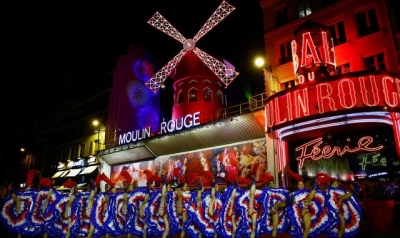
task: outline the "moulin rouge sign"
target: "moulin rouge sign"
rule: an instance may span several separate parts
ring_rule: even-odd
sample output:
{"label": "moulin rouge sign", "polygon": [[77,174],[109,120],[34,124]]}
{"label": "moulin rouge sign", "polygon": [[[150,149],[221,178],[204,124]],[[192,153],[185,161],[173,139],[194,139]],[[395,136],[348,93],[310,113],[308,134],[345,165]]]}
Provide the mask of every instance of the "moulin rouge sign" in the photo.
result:
{"label": "moulin rouge sign", "polygon": [[[183,117],[177,119],[173,119],[167,122],[163,121],[160,125],[160,131],[156,134],[160,135],[182,130],[188,128],[195,126],[200,125],[200,112],[196,112],[192,114],[188,114]],[[139,129],[123,133],[123,134],[119,135],[119,145],[121,145],[142,140],[151,137],[152,135],[151,127],[147,127],[145,128]]]}
{"label": "moulin rouge sign", "polygon": [[270,97],[266,105],[267,115],[267,124],[269,131],[291,121],[315,115],[322,115],[326,113],[336,112],[339,113],[347,110],[361,108],[393,108],[400,109],[400,80],[390,75],[369,75],[354,77],[344,77],[338,80],[323,82],[311,85],[297,87],[293,90],[288,90],[283,94],[278,94]]}
{"label": "moulin rouge sign", "polygon": [[373,108],[377,110],[380,108],[400,110],[400,81],[398,75],[388,73],[376,72],[363,72],[351,73],[343,75],[335,75],[335,59],[332,41],[330,34],[320,25],[310,25],[308,21],[306,26],[302,26],[295,34],[292,44],[293,64],[299,85],[295,87],[281,92],[269,97],[266,104],[267,120],[267,132],[278,129],[286,124],[299,119],[304,119],[311,116],[321,116],[327,113],[343,113],[343,111],[364,108]]}

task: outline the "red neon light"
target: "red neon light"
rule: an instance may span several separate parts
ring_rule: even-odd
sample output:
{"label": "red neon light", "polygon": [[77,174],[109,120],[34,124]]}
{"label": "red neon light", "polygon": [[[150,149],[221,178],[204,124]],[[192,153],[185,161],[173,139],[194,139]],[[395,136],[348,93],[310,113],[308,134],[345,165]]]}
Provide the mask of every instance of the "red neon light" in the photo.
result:
{"label": "red neon light", "polygon": [[306,87],[296,87],[285,91],[279,94],[270,96],[267,101],[266,105],[268,116],[268,132],[273,128],[277,129],[285,124],[294,120],[301,119],[311,116],[332,112],[343,113],[343,111],[352,109],[376,107],[386,107],[400,110],[400,84],[398,79],[388,75],[365,76],[345,78],[340,78],[334,80],[311,84]]}
{"label": "red neon light", "polygon": [[305,32],[307,33],[302,34],[302,42],[301,53],[302,51],[301,58],[301,67],[304,67],[309,66],[312,64],[321,63],[321,61],[317,53],[316,48],[312,39],[310,32]]}
{"label": "red neon light", "polygon": [[[347,144],[342,149],[337,146],[332,147],[330,146],[324,146],[321,148],[320,146],[323,142],[321,137],[318,138],[304,144],[296,148],[295,151],[300,151],[302,154],[295,159],[299,161],[299,168],[302,168],[306,159],[319,160],[323,158],[326,159],[330,158],[335,155],[341,156],[347,153],[352,153],[365,151],[369,152],[378,151],[382,149],[383,145],[374,148],[368,146],[373,142],[373,138],[370,136],[365,136],[360,138],[358,142],[358,146],[354,148],[350,148]],[[351,139],[347,139],[348,141]]]}

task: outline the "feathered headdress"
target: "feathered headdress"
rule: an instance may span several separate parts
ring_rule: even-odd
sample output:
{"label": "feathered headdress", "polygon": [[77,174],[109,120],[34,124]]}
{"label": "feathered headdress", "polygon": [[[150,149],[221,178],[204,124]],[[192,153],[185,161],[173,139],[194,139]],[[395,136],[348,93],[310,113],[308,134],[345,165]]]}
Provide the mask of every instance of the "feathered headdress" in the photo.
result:
{"label": "feathered headdress", "polygon": [[125,179],[128,184],[131,184],[133,180],[132,176],[130,174],[127,170],[123,170],[122,172],[121,170],[121,174]]}
{"label": "feathered headdress", "polygon": [[202,182],[204,184],[202,185],[209,186],[213,183],[214,175],[211,171],[205,171],[201,172],[200,176],[203,176]]}
{"label": "feathered headdress", "polygon": [[68,188],[72,188],[78,184],[74,181],[72,180],[66,180],[68,181],[64,182],[63,187]]}
{"label": "feathered headdress", "polygon": [[48,178],[41,178],[39,182],[40,186],[44,188],[48,188],[52,186],[51,180]]}
{"label": "feathered headdress", "polygon": [[319,183],[322,183],[324,185],[329,185],[331,180],[330,176],[326,173],[322,172],[318,172],[316,175],[316,177]]}
{"label": "feathered headdress", "polygon": [[298,174],[293,172],[292,170],[288,169],[288,176],[293,179],[297,181],[297,182],[305,180]]}
{"label": "feathered headdress", "polygon": [[160,178],[158,175],[153,175],[151,171],[146,169],[146,170],[143,171],[144,174],[146,174],[147,182],[148,183],[150,184],[151,183],[154,181],[157,182],[162,182],[161,176]]}
{"label": "feathered headdress", "polygon": [[97,175],[95,179],[95,185],[96,187],[100,186],[101,180],[101,175]]}
{"label": "feathered headdress", "polygon": [[269,183],[269,182],[274,180],[274,177],[269,173],[265,173],[261,174],[261,175],[258,181],[258,182],[263,184],[265,183]]}
{"label": "feathered headdress", "polygon": [[173,172],[175,176],[179,179],[179,183],[182,184],[183,184],[187,181],[186,180],[182,175],[180,172],[181,172],[181,168],[179,167],[178,167],[174,169]]}
{"label": "feathered headdress", "polygon": [[102,180],[104,181],[112,187],[115,187],[115,183],[111,181],[108,177],[108,176],[103,173],[100,175],[101,180]]}
{"label": "feathered headdress", "polygon": [[33,185],[33,181],[35,177],[36,176],[40,173],[39,172],[38,170],[30,170],[27,172],[27,176],[26,187],[32,186]]}

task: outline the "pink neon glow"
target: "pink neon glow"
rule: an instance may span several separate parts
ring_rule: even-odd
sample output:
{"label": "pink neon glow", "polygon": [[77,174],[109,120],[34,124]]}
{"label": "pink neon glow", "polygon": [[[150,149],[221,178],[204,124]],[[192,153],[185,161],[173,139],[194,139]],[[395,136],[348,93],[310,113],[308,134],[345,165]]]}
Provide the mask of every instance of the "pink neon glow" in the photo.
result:
{"label": "pink neon glow", "polygon": [[337,146],[332,147],[330,146],[324,146],[321,148],[320,146],[323,142],[322,137],[320,137],[304,144],[294,149],[302,154],[295,159],[299,161],[299,168],[302,168],[306,159],[319,160],[323,158],[326,159],[330,158],[335,155],[341,156],[347,153],[352,153],[366,151],[370,152],[382,150],[383,145],[372,148],[368,146],[373,142],[373,138],[370,136],[365,136],[360,138],[358,142],[358,146],[354,148],[350,148],[347,144],[342,149]]}
{"label": "pink neon glow", "polygon": [[[387,76],[382,78],[383,91],[384,95],[385,102],[391,107],[394,107],[398,105],[398,99],[399,95],[398,92],[395,91],[393,87],[394,79],[391,77],[390,77]],[[389,91],[389,87],[390,85],[391,89]],[[392,94],[392,97],[390,97],[390,94]],[[389,85],[388,83],[389,80]]]}
{"label": "pink neon glow", "polygon": [[[347,109],[354,107],[356,103],[356,95],[355,97],[356,92],[354,84],[351,80],[347,79],[343,79],[345,80],[341,80],[338,85],[339,90],[339,94],[340,104],[343,105],[344,108],[349,108]],[[350,105],[347,105],[346,102],[346,95],[348,95],[350,100]],[[344,86],[344,84],[347,84],[347,87]]]}
{"label": "pink neon glow", "polygon": [[376,106],[379,102],[378,90],[377,85],[375,80],[368,80],[369,83],[370,81],[370,85],[369,85],[371,89],[370,91],[372,95],[373,99],[373,104],[369,103],[368,96],[368,91],[366,88],[366,82],[365,77],[360,77],[359,79],[361,88],[360,90],[362,94],[362,98],[365,105],[372,107],[372,106]]}
{"label": "pink neon glow", "polygon": [[400,113],[392,113],[390,114],[393,122],[393,129],[395,142],[397,154],[397,156],[400,160]]}
{"label": "pink neon glow", "polygon": [[[302,34],[302,42],[301,53],[302,51],[301,58],[301,67],[304,67],[311,64],[312,63],[316,64],[321,63],[321,61],[317,53],[316,48],[312,39],[310,32],[305,32],[307,33]],[[312,62],[311,60],[312,58]]]}

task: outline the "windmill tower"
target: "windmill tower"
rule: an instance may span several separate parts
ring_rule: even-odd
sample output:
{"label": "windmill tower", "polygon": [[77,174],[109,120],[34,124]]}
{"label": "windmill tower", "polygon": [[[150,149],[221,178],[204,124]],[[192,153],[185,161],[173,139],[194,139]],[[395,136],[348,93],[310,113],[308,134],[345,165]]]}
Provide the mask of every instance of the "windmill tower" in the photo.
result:
{"label": "windmill tower", "polygon": [[205,123],[220,118],[222,110],[225,106],[225,89],[238,75],[233,66],[224,60],[220,61],[199,49],[195,44],[199,40],[219,23],[235,9],[234,7],[225,1],[223,1],[207,21],[192,39],[187,39],[178,32],[161,14],[157,12],[149,19],[148,23],[177,40],[183,44],[183,49],[151,78],[145,84],[149,89],[155,93],[157,92],[175,68],[174,86],[174,101],[173,106],[172,119],[180,123],[179,119],[193,113],[200,112],[200,122]]}

